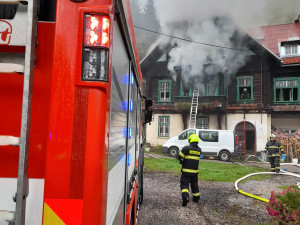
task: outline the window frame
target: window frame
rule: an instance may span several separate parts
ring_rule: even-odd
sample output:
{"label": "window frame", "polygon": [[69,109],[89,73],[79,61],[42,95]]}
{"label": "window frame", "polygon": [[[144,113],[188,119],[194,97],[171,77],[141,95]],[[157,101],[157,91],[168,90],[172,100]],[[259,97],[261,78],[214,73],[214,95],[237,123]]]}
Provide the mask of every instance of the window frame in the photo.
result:
{"label": "window frame", "polygon": [[[209,129],[209,117],[207,116],[198,116],[200,117],[196,117],[196,129]],[[204,124],[197,124],[198,119],[204,119],[202,118],[207,118],[207,123],[207,128],[203,128],[204,125],[205,127],[206,124],[202,123]],[[202,127],[202,128],[199,128],[198,125],[201,125]]]}
{"label": "window frame", "polygon": [[[254,90],[253,85],[253,76],[240,76],[238,77],[237,78],[237,102],[243,103],[248,102],[250,103],[253,102],[253,94]],[[238,84],[240,83],[238,82],[242,79],[249,79],[250,77],[251,82],[250,86],[251,88],[251,92],[250,99],[240,99],[240,87],[250,87],[248,86]]]}
{"label": "window frame", "polygon": [[192,89],[190,87],[189,91],[189,95],[188,96],[184,96],[183,93],[184,93],[183,90],[183,85],[181,80],[180,83],[180,97],[192,97],[193,95]]}
{"label": "window frame", "polygon": [[[297,44],[286,44],[288,45],[284,45],[285,56],[295,56],[299,55],[298,48],[299,45]],[[287,50],[289,48],[290,48],[290,52],[288,55]],[[294,50],[296,50],[296,53],[293,53],[293,47],[294,48],[295,48]]]}
{"label": "window frame", "polygon": [[[170,116],[159,116],[158,119],[158,137],[164,138],[165,137],[170,137]],[[160,134],[160,125],[167,125],[168,127],[168,135],[162,136]],[[160,120],[162,118],[168,118],[168,123],[161,123]],[[165,132],[165,127],[164,130]]]}
{"label": "window frame", "polygon": [[[282,77],[280,78],[273,78],[273,103],[276,104],[291,104],[300,103],[300,77]],[[280,101],[282,100],[277,101],[276,98],[276,89],[283,89],[286,87],[278,88],[276,86],[276,82],[279,81],[290,81],[292,80],[296,80],[298,81],[298,85],[297,90],[298,88],[298,94],[297,99],[299,100],[285,101]],[[294,88],[292,87],[287,87],[290,88]]]}
{"label": "window frame", "polygon": [[[159,80],[158,85],[158,102],[171,102],[172,90],[172,80]],[[160,96],[161,92],[161,83],[169,83],[170,95],[169,99],[171,99],[166,101],[162,100],[161,99],[161,94]]]}

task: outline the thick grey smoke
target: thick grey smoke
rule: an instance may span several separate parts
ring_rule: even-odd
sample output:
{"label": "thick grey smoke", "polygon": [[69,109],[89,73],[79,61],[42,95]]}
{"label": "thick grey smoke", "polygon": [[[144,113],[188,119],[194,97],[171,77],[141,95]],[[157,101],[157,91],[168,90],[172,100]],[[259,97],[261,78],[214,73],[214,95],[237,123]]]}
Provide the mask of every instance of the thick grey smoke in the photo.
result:
{"label": "thick grey smoke", "polygon": [[[243,49],[244,45],[242,41],[244,36],[244,30],[250,27],[255,27],[265,25],[284,23],[292,23],[300,11],[300,0],[209,0],[154,0],[154,6],[157,18],[160,24],[162,33],[198,42],[238,49]],[[228,75],[233,74],[246,63],[248,56],[244,51],[231,50],[203,45],[171,38],[162,38],[158,41],[162,44],[171,43],[176,45],[169,54],[171,58],[167,68],[173,72],[175,66],[181,66],[183,78],[187,81],[191,81],[195,82],[196,77],[200,81],[210,75],[212,80],[216,74],[221,73]]]}

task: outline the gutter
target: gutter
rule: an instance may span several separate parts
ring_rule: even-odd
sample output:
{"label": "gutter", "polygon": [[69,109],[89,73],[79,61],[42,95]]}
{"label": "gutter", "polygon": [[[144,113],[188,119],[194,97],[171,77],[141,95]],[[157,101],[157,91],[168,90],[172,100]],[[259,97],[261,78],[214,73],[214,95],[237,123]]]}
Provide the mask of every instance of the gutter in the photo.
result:
{"label": "gutter", "polygon": [[289,67],[296,66],[300,66],[300,64],[283,64],[283,61],[281,61],[281,67]]}

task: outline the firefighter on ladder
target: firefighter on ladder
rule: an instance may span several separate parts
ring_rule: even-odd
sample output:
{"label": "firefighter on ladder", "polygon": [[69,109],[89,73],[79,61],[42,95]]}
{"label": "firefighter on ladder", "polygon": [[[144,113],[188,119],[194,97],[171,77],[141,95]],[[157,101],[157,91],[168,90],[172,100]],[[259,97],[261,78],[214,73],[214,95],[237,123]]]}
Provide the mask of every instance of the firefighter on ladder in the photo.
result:
{"label": "firefighter on ladder", "polygon": [[195,134],[193,134],[189,136],[188,140],[190,144],[184,147],[183,148],[181,152],[179,153],[178,158],[179,162],[183,165],[181,171],[182,173],[180,181],[180,186],[182,194],[182,206],[185,207],[189,201],[189,184],[191,184],[191,188],[193,196],[193,202],[198,203],[200,199],[200,196],[198,182],[198,169],[199,161],[201,153],[201,149],[198,145],[199,141],[199,137]]}
{"label": "firefighter on ladder", "polygon": [[271,134],[270,137],[270,141],[268,141],[265,147],[266,150],[268,151],[269,159],[271,167],[271,171],[274,172],[279,173],[280,169],[280,153],[284,151],[283,148],[280,143],[275,140],[276,136],[273,134]]}

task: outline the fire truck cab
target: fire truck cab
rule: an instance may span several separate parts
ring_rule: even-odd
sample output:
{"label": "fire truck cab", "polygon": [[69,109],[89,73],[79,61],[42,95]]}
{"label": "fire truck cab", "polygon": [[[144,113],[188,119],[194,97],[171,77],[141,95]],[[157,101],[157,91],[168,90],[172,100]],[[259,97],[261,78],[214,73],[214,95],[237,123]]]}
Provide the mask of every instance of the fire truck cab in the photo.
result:
{"label": "fire truck cab", "polygon": [[78,225],[105,224],[136,224],[137,212],[143,198],[143,179],[142,114],[142,76],[140,70],[132,20],[130,11],[129,0],[0,0],[0,221],[0,225],[43,225],[64,224]]}

